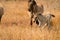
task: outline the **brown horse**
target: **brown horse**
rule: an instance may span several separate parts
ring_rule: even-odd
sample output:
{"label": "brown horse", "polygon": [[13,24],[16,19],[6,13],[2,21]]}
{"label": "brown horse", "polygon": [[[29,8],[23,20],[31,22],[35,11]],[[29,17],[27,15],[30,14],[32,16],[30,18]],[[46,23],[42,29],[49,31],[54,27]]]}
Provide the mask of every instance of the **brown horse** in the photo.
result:
{"label": "brown horse", "polygon": [[44,12],[44,8],[43,5],[39,6],[37,4],[35,0],[29,0],[28,3],[28,11],[31,12],[31,18],[30,25],[32,25],[32,19],[35,17],[33,16],[39,14],[37,13],[42,14]]}

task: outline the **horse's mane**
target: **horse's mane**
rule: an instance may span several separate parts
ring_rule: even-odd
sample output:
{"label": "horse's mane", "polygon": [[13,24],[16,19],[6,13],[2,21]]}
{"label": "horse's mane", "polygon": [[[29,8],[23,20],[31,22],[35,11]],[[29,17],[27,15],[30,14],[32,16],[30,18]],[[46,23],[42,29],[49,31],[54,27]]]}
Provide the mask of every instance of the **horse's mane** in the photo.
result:
{"label": "horse's mane", "polygon": [[36,5],[37,4],[36,1],[33,1],[33,5]]}
{"label": "horse's mane", "polygon": [[37,4],[35,0],[30,0],[27,2],[32,2],[33,5],[36,5]]}

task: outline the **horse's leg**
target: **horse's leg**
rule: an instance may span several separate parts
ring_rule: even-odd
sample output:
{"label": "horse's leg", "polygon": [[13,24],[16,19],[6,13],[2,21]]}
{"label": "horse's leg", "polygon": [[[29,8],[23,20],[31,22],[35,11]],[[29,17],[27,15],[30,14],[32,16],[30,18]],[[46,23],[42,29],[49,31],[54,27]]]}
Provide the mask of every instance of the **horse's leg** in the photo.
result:
{"label": "horse's leg", "polygon": [[42,29],[46,27],[47,25],[47,23],[45,23],[43,27],[42,28]]}
{"label": "horse's leg", "polygon": [[33,14],[31,14],[31,19],[30,23],[32,26],[33,22],[32,24]]}
{"label": "horse's leg", "polygon": [[48,26],[50,29],[50,21],[48,21]]}
{"label": "horse's leg", "polygon": [[32,25],[32,14],[31,17],[30,25]]}
{"label": "horse's leg", "polygon": [[41,22],[39,20],[39,28],[41,26]]}
{"label": "horse's leg", "polygon": [[47,23],[48,29],[49,31],[51,24],[50,23],[50,19],[48,19]]}

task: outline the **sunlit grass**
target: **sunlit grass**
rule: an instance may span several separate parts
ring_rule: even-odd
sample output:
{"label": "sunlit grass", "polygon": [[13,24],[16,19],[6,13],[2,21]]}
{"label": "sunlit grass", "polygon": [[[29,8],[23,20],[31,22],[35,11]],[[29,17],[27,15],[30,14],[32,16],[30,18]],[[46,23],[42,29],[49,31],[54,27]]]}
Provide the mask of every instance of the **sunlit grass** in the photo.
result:
{"label": "sunlit grass", "polygon": [[48,31],[48,27],[46,27],[43,29],[35,24],[33,24],[32,28],[29,23],[30,23],[30,19],[28,15],[27,8],[27,2],[22,2],[18,3],[17,1],[17,3],[13,2],[3,2],[5,3],[2,2],[3,5],[4,3],[5,12],[2,18],[2,20],[0,26],[0,40],[60,40],[60,13],[59,15],[60,12],[58,11],[53,11],[52,9],[52,14],[56,15],[55,16],[55,18],[50,19],[52,20],[52,24],[53,24]]}

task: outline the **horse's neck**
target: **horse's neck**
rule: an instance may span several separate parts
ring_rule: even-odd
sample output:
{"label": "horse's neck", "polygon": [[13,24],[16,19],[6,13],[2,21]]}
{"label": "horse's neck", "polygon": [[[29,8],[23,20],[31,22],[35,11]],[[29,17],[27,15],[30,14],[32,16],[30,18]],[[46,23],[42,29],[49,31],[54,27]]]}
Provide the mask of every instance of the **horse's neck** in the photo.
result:
{"label": "horse's neck", "polygon": [[33,8],[34,13],[37,13],[37,5],[34,5]]}

